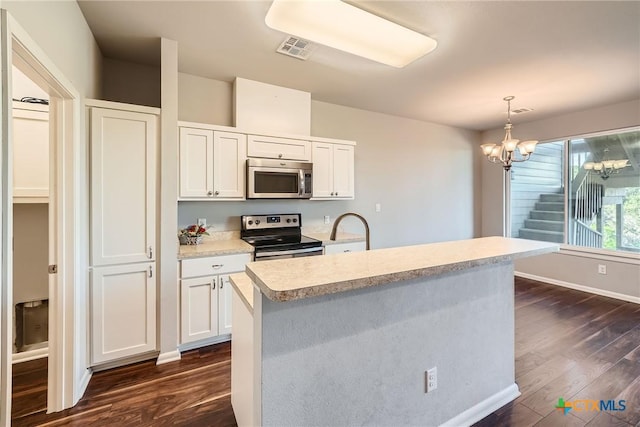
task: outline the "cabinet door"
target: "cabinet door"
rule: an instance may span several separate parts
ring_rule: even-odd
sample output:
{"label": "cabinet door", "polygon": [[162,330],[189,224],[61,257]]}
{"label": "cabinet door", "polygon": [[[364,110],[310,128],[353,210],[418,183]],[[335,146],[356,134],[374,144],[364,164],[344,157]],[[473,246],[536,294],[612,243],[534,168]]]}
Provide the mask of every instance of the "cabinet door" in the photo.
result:
{"label": "cabinet door", "polygon": [[27,105],[23,106],[19,103],[14,103],[13,116],[13,157],[14,161],[13,172],[13,179],[14,201],[20,203],[28,202],[47,203],[49,195],[49,142],[48,107],[40,105],[34,106]]}
{"label": "cabinet door", "polygon": [[213,196],[213,158],[214,142],[213,131],[180,127],[179,144],[179,180],[180,178],[179,195],[182,198],[200,198]]}
{"label": "cabinet door", "polygon": [[230,282],[229,275],[221,275],[219,278],[219,298],[218,302],[219,306],[219,329],[218,331],[220,335],[225,334],[230,334],[232,331],[232,308],[233,288]]}
{"label": "cabinet door", "polygon": [[246,153],[246,135],[224,132],[215,132],[213,138],[214,138],[213,151],[213,185],[214,197],[221,198],[236,198],[241,199],[245,197],[245,175]]}
{"label": "cabinet door", "polygon": [[248,135],[247,154],[250,157],[255,157],[309,161],[311,160],[311,141],[275,137]]}
{"label": "cabinet door", "polygon": [[354,188],[354,147],[349,145],[343,145],[337,144],[333,146],[333,186],[334,196],[340,198],[353,198],[355,193]]}
{"label": "cabinet door", "polygon": [[313,158],[313,189],[312,196],[315,198],[328,198],[333,196],[333,164],[332,160],[333,154],[333,145],[325,143],[313,142]]}
{"label": "cabinet door", "polygon": [[210,276],[206,277],[191,279],[186,279],[181,281],[181,342],[186,343],[212,337],[218,335],[218,281],[219,276]]}
{"label": "cabinet door", "polygon": [[92,108],[90,112],[91,118],[91,238],[92,246],[91,259],[94,266],[108,265],[149,261],[155,254],[156,180],[156,157],[157,129],[156,116],[151,114],[96,108]]}
{"label": "cabinet door", "polygon": [[130,265],[94,268],[91,273],[91,361],[93,365],[154,350],[156,349],[156,296],[155,263],[141,263]]}

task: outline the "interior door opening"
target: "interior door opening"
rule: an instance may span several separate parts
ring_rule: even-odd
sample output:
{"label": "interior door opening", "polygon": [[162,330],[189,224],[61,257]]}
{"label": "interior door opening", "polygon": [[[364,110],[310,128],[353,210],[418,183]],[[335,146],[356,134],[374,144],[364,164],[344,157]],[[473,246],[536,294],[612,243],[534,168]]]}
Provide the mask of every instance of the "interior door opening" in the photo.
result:
{"label": "interior door opening", "polygon": [[49,247],[55,247],[55,242],[49,242],[50,238],[56,238],[48,229],[52,219],[52,207],[49,201],[54,189],[50,174],[56,169],[51,167],[50,145],[56,141],[50,140],[49,117],[49,88],[44,90],[31,80],[14,65],[12,69],[12,90],[13,194],[13,288],[12,387],[12,420],[47,409],[48,357],[49,341],[49,261],[52,257]]}

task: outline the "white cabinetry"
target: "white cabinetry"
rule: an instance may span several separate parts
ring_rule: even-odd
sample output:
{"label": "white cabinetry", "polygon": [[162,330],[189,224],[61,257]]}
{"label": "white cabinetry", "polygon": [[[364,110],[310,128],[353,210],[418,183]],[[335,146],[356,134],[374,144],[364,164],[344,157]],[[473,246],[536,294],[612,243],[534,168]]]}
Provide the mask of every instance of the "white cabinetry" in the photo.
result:
{"label": "white cabinetry", "polygon": [[155,263],[137,263],[129,265],[94,268],[91,273],[92,288],[91,293],[92,322],[91,327],[92,336],[91,345],[92,364],[97,364],[156,350],[156,298]]}
{"label": "white cabinetry", "polygon": [[355,194],[354,175],[354,146],[350,145],[319,142],[313,142],[313,199],[353,199]]}
{"label": "white cabinetry", "polygon": [[312,156],[311,149],[311,142],[307,140],[294,139],[278,137],[249,135],[248,140],[247,156],[252,157],[283,159],[305,161],[310,161]]}
{"label": "white cabinetry", "polygon": [[241,199],[245,198],[246,135],[235,133],[188,127],[180,127],[179,154],[180,178],[180,199],[186,200],[195,199],[228,200]]}
{"label": "white cabinetry", "polygon": [[19,102],[13,102],[13,180],[14,202],[19,203],[47,203],[49,195],[49,119],[48,106],[39,104],[31,104]]}
{"label": "white cabinetry", "polygon": [[339,243],[327,245],[324,248],[324,253],[325,255],[341,253],[355,252],[366,251],[366,242],[347,242],[345,243]]}
{"label": "white cabinetry", "polygon": [[156,348],[156,296],[155,257],[156,209],[157,121],[158,109],[101,101],[87,100],[88,112],[91,166],[91,243],[91,299],[91,364],[94,365],[153,352]]}
{"label": "white cabinetry", "polygon": [[229,281],[229,273],[239,272],[244,270],[246,263],[251,261],[251,254],[236,254],[221,256],[181,260],[181,279],[180,284],[181,292],[181,343],[185,344],[197,341],[213,338],[231,333],[231,309],[233,288]]}

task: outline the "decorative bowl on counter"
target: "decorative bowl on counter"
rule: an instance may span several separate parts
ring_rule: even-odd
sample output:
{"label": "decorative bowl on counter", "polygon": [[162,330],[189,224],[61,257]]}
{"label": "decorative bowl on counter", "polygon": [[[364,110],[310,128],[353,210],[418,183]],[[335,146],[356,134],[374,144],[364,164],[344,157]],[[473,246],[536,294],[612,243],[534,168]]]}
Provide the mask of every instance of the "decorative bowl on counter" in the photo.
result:
{"label": "decorative bowl on counter", "polygon": [[203,235],[210,235],[207,231],[207,227],[199,225],[194,224],[182,229],[181,229],[178,235],[179,239],[181,245],[198,245],[202,243],[203,239]]}
{"label": "decorative bowl on counter", "polygon": [[179,235],[180,246],[181,245],[197,245],[201,244],[203,240],[203,235],[197,236]]}

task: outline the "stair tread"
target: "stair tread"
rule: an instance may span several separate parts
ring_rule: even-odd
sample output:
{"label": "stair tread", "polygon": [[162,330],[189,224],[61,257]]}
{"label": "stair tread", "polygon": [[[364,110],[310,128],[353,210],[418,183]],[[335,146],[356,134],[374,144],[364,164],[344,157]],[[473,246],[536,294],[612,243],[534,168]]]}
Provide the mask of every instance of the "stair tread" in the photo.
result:
{"label": "stair tread", "polygon": [[554,220],[536,219],[526,219],[526,221],[536,222],[547,223],[560,224],[564,224],[564,221],[562,220]]}
{"label": "stair tread", "polygon": [[563,235],[564,233],[560,231],[555,231],[543,230],[527,228],[520,228],[519,232],[520,231],[531,232],[536,233],[540,233],[552,235]]}

